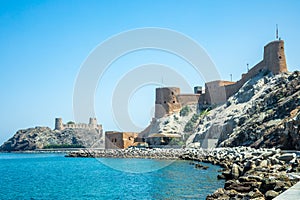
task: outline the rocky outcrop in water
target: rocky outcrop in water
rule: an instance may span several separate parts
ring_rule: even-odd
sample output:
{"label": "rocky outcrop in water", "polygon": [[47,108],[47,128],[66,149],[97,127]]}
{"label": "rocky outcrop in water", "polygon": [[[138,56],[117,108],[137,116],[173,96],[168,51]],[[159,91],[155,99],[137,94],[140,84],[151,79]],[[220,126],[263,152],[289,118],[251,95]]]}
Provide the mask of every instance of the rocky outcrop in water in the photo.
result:
{"label": "rocky outcrop in water", "polygon": [[199,142],[204,138],[219,138],[218,146],[222,147],[245,146],[249,146],[257,148],[264,147],[277,147],[283,149],[300,149],[300,72],[297,71],[292,73],[285,73],[274,76],[261,74],[249,81],[233,96],[223,105],[211,110],[209,114],[200,122],[196,131],[188,140],[188,145]]}
{"label": "rocky outcrop in water", "polygon": [[104,146],[103,141],[102,134],[99,134],[96,130],[92,129],[65,129],[61,131],[53,130],[47,127],[36,127],[34,128],[23,129],[16,132],[15,135],[6,142],[0,147],[0,151],[19,151],[41,149],[51,145],[56,146],[65,145],[74,146],[79,146],[99,148]]}

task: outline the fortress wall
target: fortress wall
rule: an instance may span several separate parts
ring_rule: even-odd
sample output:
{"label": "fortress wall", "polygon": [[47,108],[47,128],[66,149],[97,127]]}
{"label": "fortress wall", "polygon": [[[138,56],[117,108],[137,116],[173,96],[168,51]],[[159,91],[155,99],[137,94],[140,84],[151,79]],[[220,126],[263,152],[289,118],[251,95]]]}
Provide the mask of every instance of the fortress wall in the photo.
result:
{"label": "fortress wall", "polygon": [[63,128],[75,128],[90,129],[102,129],[102,126],[100,125],[84,124],[63,124]]}
{"label": "fortress wall", "polygon": [[62,118],[56,118],[55,121],[55,126],[54,130],[63,130],[67,128],[75,128],[90,129],[94,129],[98,130],[99,133],[102,133],[102,125],[98,124],[97,123],[96,118],[90,118],[90,123],[88,124],[83,123],[73,124],[63,124]]}
{"label": "fortress wall", "polygon": [[265,70],[267,70],[266,67],[264,60],[261,61],[249,70],[246,74],[242,74],[242,78],[237,82],[242,82],[238,84],[242,85],[241,86],[250,79],[252,78],[261,72]]}
{"label": "fortress wall", "polygon": [[264,61],[261,61],[252,68],[245,74],[242,74],[242,78],[234,84],[225,86],[226,96],[227,99],[231,96],[235,94],[247,81],[266,69]]}
{"label": "fortress wall", "polygon": [[184,105],[197,104],[199,103],[200,96],[202,95],[198,94],[179,94],[178,96],[177,94],[178,101],[181,105],[181,107],[186,106]]}
{"label": "fortress wall", "polygon": [[218,80],[216,81],[209,82],[205,84],[205,101],[209,104],[217,104],[224,103],[227,99],[225,86],[231,85],[235,84],[235,82],[225,81]]}

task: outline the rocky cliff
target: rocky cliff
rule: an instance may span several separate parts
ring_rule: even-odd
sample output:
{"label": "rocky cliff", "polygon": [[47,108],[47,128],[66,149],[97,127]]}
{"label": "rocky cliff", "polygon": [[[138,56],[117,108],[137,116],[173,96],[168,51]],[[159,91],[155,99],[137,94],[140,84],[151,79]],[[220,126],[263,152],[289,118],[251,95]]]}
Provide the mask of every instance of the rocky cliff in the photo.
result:
{"label": "rocky cliff", "polygon": [[205,139],[218,139],[218,146],[224,147],[229,146],[249,146],[257,148],[264,147],[277,147],[283,149],[300,149],[300,84],[300,72],[297,71],[292,73],[285,73],[274,76],[270,74],[261,74],[250,80],[233,96],[224,104],[210,111],[199,124],[194,133],[187,141],[188,147]]}
{"label": "rocky cliff", "polygon": [[34,128],[30,128],[17,131],[13,137],[11,138],[0,147],[0,151],[22,151],[27,150],[42,149],[48,146],[63,146],[61,145],[70,146],[79,146],[99,148],[104,147],[103,143],[102,134],[99,134],[96,130],[92,129],[66,129],[62,131],[52,130],[47,127],[36,127]]}
{"label": "rocky cliff", "polygon": [[[184,139],[191,134],[192,130],[194,130],[195,123],[197,122],[199,117],[197,113],[199,113],[197,106],[197,105],[190,104],[192,105],[185,106],[179,113],[175,113],[170,115],[159,118],[153,118],[149,126],[139,134],[139,137],[143,137],[145,138],[152,134],[157,133],[177,134],[181,134],[183,138]],[[193,116],[197,118],[194,123],[190,122],[193,117]],[[186,124],[190,124],[190,126],[188,125]]]}

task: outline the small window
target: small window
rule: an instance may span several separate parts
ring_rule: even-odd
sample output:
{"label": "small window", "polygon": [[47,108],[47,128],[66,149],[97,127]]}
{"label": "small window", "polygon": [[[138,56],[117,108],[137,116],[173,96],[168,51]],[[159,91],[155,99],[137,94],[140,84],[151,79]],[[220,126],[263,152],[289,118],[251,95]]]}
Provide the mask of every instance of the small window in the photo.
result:
{"label": "small window", "polygon": [[279,60],[280,59],[283,57],[279,56]]}
{"label": "small window", "polygon": [[163,102],[166,104],[166,101]]}
{"label": "small window", "polygon": [[283,49],[283,46],[281,46],[281,49]]}
{"label": "small window", "polygon": [[172,95],[174,95],[174,92],[172,92]]}
{"label": "small window", "polygon": [[175,103],[175,101],[172,102]]}

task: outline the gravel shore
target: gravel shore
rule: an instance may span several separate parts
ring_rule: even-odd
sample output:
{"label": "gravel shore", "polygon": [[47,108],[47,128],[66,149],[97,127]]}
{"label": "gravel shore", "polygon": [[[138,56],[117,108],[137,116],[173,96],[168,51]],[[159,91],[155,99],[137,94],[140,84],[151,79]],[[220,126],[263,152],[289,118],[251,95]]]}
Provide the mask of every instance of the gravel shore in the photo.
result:
{"label": "gravel shore", "polygon": [[295,153],[284,153],[279,149],[255,149],[247,147],[235,147],[232,148],[198,149],[140,149],[136,148],[128,149],[109,150],[101,149],[96,150],[86,149],[69,153],[66,157],[99,157],[122,158],[139,158],[162,159],[175,159],[190,160],[195,164],[195,168],[201,168],[202,165],[198,162],[210,163],[223,167],[217,178],[226,180],[223,188],[219,188],[212,194],[207,196],[208,200],[217,199],[254,199],[259,200],[268,199],[272,199],[293,185],[300,180],[300,160]]}

